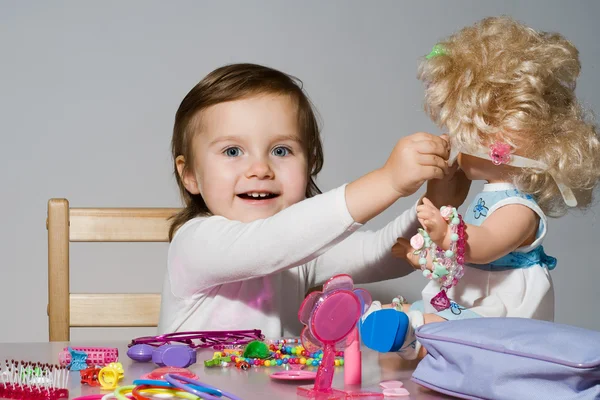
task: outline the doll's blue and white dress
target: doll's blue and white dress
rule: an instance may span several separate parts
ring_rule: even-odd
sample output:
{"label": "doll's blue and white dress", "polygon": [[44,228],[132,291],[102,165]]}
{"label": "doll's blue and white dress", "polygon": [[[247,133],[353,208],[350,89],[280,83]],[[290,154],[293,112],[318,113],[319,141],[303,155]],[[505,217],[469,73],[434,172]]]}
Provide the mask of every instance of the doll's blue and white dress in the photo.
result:
{"label": "doll's blue and white dress", "polygon": [[466,264],[464,275],[455,287],[448,290],[447,294],[452,303],[452,307],[438,313],[429,302],[440,290],[439,284],[431,280],[422,292],[423,302],[416,302],[412,307],[428,313],[437,314],[449,320],[479,317],[522,317],[554,321],[554,292],[550,272],[556,265],[556,258],[546,255],[542,246],[547,230],[547,218],[533,198],[517,190],[514,185],[507,183],[484,184],[483,190],[475,198],[463,216],[465,223],[478,226],[495,211],[501,207],[511,204],[522,204],[537,213],[539,217],[539,227],[533,244],[521,247],[501,258],[486,265]]}

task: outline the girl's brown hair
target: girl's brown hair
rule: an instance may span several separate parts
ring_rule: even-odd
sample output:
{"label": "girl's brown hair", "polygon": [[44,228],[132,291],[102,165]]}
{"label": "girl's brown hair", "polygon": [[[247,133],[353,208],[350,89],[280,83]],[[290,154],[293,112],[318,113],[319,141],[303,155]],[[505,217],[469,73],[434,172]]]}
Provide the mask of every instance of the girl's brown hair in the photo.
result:
{"label": "girl's brown hair", "polygon": [[192,140],[197,133],[202,111],[217,104],[263,94],[284,95],[288,96],[297,104],[297,117],[303,147],[306,154],[308,183],[306,190],[306,198],[321,193],[314,180],[323,167],[323,153],[319,127],[314,107],[302,87],[302,83],[299,79],[269,67],[253,64],[243,63],[223,66],[211,72],[194,87],[183,99],[176,113],[171,146],[175,176],[185,207],[173,217],[169,232],[169,241],[173,238],[174,234],[179,227],[192,218],[203,215],[210,215],[210,211],[200,194],[192,194],[187,191],[177,170],[176,159],[182,155],[185,159],[185,169],[190,168],[194,162]]}

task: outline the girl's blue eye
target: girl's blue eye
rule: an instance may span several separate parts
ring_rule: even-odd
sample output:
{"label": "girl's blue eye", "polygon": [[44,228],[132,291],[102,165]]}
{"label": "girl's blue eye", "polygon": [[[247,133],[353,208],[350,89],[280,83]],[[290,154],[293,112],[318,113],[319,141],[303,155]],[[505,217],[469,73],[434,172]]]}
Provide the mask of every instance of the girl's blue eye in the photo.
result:
{"label": "girl's blue eye", "polygon": [[223,152],[229,157],[237,157],[241,154],[241,150],[237,147],[231,147],[227,149]]}
{"label": "girl's blue eye", "polygon": [[291,153],[290,149],[287,148],[282,146],[280,146],[273,149],[272,154],[279,157],[283,157]]}

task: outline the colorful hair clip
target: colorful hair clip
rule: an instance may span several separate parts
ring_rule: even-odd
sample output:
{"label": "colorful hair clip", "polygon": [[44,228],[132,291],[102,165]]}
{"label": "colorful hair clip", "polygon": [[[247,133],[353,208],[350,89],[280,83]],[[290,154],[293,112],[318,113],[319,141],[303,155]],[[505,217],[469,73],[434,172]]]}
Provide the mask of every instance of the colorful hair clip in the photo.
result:
{"label": "colorful hair clip", "polygon": [[445,55],[447,54],[445,50],[442,45],[438,44],[434,45],[431,51],[426,57],[426,59],[430,59],[437,56]]}
{"label": "colorful hair clip", "polygon": [[90,366],[90,367],[80,370],[80,384],[86,384],[90,386],[101,386],[98,380],[98,376],[100,372],[101,368],[94,366]]}
{"label": "colorful hair clip", "polygon": [[495,165],[508,164],[511,158],[511,145],[501,142],[494,142],[490,147],[489,155],[491,160]]}
{"label": "colorful hair clip", "polygon": [[117,362],[118,363],[111,363],[100,370],[97,376],[98,381],[104,390],[114,390],[118,386],[118,382],[123,379],[124,375],[124,370],[121,363]]}
{"label": "colorful hair clip", "polygon": [[59,362],[61,366],[66,366],[71,370],[82,370],[88,367],[89,365],[104,366],[118,361],[118,348],[104,347],[65,347],[59,354]]}

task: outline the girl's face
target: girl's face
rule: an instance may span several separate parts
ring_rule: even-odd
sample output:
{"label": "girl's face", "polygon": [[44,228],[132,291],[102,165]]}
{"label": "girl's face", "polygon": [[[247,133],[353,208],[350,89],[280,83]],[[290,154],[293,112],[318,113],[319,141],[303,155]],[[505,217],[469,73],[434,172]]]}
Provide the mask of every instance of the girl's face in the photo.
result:
{"label": "girl's face", "polygon": [[[215,105],[203,111],[200,119],[198,131],[193,139],[194,162],[182,179],[187,190],[193,194],[201,194],[211,212],[233,220],[248,222],[269,217],[304,199],[308,182],[307,169],[307,158],[302,146],[297,117],[297,106],[289,96],[265,94]],[[177,166],[181,176],[185,160],[178,159]]]}

